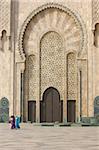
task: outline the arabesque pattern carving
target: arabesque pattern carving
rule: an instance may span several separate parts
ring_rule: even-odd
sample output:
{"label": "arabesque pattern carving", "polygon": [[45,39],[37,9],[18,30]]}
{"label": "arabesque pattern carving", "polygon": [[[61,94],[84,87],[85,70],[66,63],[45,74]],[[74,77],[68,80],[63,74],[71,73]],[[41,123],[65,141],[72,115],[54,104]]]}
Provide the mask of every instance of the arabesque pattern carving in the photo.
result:
{"label": "arabesque pattern carving", "polygon": [[10,33],[10,0],[0,0],[0,35],[2,31],[4,30],[8,31],[7,32],[8,37]]}
{"label": "arabesque pattern carving", "polygon": [[95,24],[98,23],[99,23],[99,0],[93,0],[92,3],[92,17],[93,27],[92,27],[94,31],[95,27]]}
{"label": "arabesque pattern carving", "polygon": [[38,44],[38,38],[42,36],[42,33],[47,32],[50,30],[58,31],[58,33],[60,33],[65,42],[64,41],[64,46],[65,44],[66,48],[75,50],[78,54],[81,50],[81,43],[82,43],[80,26],[75,22],[74,18],[67,14],[63,11],[58,9],[52,8],[48,9],[43,11],[32,19],[27,28],[24,37],[24,44],[23,42],[25,54],[28,55],[33,52],[34,49],[36,51]]}
{"label": "arabesque pattern carving", "polygon": [[41,63],[40,72],[41,72],[40,74],[41,78],[40,76],[41,84],[41,95],[43,95],[43,92],[49,87],[47,86],[51,87],[54,87],[59,90],[59,91],[62,95],[63,89],[63,78],[64,74],[63,67],[63,61],[64,63],[63,58],[64,58],[63,45],[61,37],[55,32],[50,32],[46,33],[43,37],[41,41],[41,50],[40,54],[41,58],[40,63]]}
{"label": "arabesque pattern carving", "polygon": [[[86,51],[86,33],[85,26],[83,22],[79,16],[73,12],[68,8],[58,4],[50,3],[45,5],[44,5],[33,11],[28,17],[23,24],[19,37],[19,51],[22,58],[23,59],[25,60],[26,51],[24,50],[28,50],[27,47],[25,48],[24,44],[27,40],[25,39],[29,39],[29,43],[26,44],[31,48],[32,47],[36,48],[37,46],[35,40],[37,41],[37,37],[41,37],[43,32],[48,32],[49,29],[52,30],[60,31],[64,38],[67,42],[65,42],[69,48],[70,49],[78,50],[78,54],[83,53],[82,50]],[[32,43],[31,44],[31,40],[34,40],[34,42]],[[26,30],[28,30],[28,33],[26,33]],[[71,33],[70,35],[67,33]],[[36,45],[32,45],[33,43]]]}
{"label": "arabesque pattern carving", "polygon": [[36,63],[35,58],[35,56],[34,55],[30,55],[28,58],[28,76],[29,86],[29,90],[28,88],[29,92],[29,100],[35,100],[36,98],[36,66],[35,61]]}
{"label": "arabesque pattern carving", "polygon": [[69,53],[67,57],[67,99],[70,100],[76,100],[77,96],[77,75],[76,62],[76,58],[74,53]]}
{"label": "arabesque pattern carving", "polygon": [[[26,27],[25,25],[20,34],[20,42],[19,44],[21,49],[20,54],[22,54],[23,58],[25,53],[26,58],[30,55],[35,55],[37,61],[36,67],[35,67],[37,70],[34,69],[35,77],[33,76],[33,69],[32,70],[32,72],[30,69],[30,74],[29,76],[27,72],[27,79],[29,83],[29,89],[30,87],[29,96],[28,100],[29,99],[33,99],[33,97],[36,97],[33,91],[32,89],[37,89],[36,85],[35,85],[34,81],[34,77],[36,81],[36,77],[37,77],[37,85],[39,88],[39,95],[41,100],[42,98],[43,92],[49,87],[53,87],[57,89],[60,93],[63,100],[64,92],[67,88],[68,99],[77,99],[77,72],[76,67],[77,65],[75,55],[74,57],[72,53],[71,54],[67,59],[65,58],[68,53],[72,51],[79,57],[83,53],[86,53],[86,47],[83,52],[83,49],[85,45],[85,31],[83,26],[82,25],[80,18],[78,19],[70,10],[60,6],[61,5],[56,5],[52,4],[51,7],[48,5],[44,6],[44,8],[40,8],[41,11],[35,12],[35,15],[31,14],[31,18],[28,18],[27,26]],[[68,71],[65,71],[66,60],[68,65],[67,64]],[[28,69],[33,67],[31,62],[29,67],[28,65]],[[65,89],[63,85],[66,84],[66,89]],[[24,53],[21,53],[23,50],[24,48]],[[67,79],[67,83],[65,80],[65,77]],[[40,63],[39,61],[40,58]],[[26,21],[25,24],[26,25]]]}

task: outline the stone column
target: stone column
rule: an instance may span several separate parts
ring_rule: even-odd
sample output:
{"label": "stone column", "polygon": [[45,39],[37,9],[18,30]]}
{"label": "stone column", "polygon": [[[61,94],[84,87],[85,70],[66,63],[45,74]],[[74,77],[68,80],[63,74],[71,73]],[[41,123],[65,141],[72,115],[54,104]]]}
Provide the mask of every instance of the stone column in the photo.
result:
{"label": "stone column", "polygon": [[81,59],[78,59],[78,67],[79,65],[78,70],[78,107],[77,105],[78,111],[78,120],[80,123],[80,118],[83,117],[87,117],[88,115],[88,82],[87,75],[88,77],[87,72],[87,59],[83,59],[85,58]]}
{"label": "stone column", "polygon": [[[92,38],[90,40],[90,44],[89,42],[90,46],[88,48],[88,69],[87,67],[88,71],[88,115],[89,117],[93,117],[94,115],[94,110],[93,112],[94,108],[93,103],[94,98],[93,95],[94,97],[93,92],[94,94],[93,87],[94,86],[93,83],[94,80],[93,75],[93,50],[91,46],[93,42],[92,39]],[[90,32],[89,37],[91,37],[93,37],[92,32],[91,34]]]}
{"label": "stone column", "polygon": [[82,100],[81,96],[82,98],[81,91],[81,83],[80,85],[81,79],[81,74],[80,73],[81,69],[79,67],[78,70],[78,90],[77,94],[78,92],[77,99],[77,112],[78,122],[80,122],[81,118],[81,98]]}
{"label": "stone column", "polygon": [[20,116],[23,115],[23,79],[24,67],[24,63],[17,62],[16,65],[16,103],[15,101],[16,107],[16,115]]}
{"label": "stone column", "polygon": [[14,66],[15,68],[13,59],[14,55],[13,57],[13,52],[11,52],[10,55],[11,60],[9,61],[11,61],[10,68],[11,66],[10,71],[11,78],[10,87],[10,100],[9,109],[10,107],[9,112],[9,116],[10,116],[15,113],[13,112],[15,111],[14,108],[14,82],[15,84],[14,77]]}
{"label": "stone column", "polygon": [[87,82],[88,82],[87,75],[87,60],[85,59],[82,60],[82,66],[83,64],[82,69],[82,115],[83,117],[87,117],[88,115],[88,93],[87,95],[88,91],[88,87]]}
{"label": "stone column", "polygon": [[64,91],[63,104],[63,122],[66,123],[67,121],[67,72],[66,69],[67,71],[66,65],[67,67],[67,62],[66,58],[67,60],[67,56],[68,55],[64,54],[65,58],[64,59]]}
{"label": "stone column", "polygon": [[40,96],[40,53],[38,53],[38,56],[36,61],[37,69],[37,74],[36,72],[37,76],[37,89],[36,87],[37,91],[36,102],[36,122],[40,122],[40,99],[41,101]]}
{"label": "stone column", "polygon": [[20,107],[20,111],[21,121],[23,121],[23,99],[24,101],[23,96],[23,81],[24,81],[23,77],[24,73],[22,69],[21,76],[21,95],[20,102],[21,100],[20,104],[21,106]]}

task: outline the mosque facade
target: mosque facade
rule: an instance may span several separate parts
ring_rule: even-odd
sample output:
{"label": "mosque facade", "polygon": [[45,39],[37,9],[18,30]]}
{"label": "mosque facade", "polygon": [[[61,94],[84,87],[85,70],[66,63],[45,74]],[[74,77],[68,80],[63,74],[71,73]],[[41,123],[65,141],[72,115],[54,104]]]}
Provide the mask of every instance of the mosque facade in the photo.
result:
{"label": "mosque facade", "polygon": [[70,122],[75,123],[80,122],[83,120],[85,121],[91,118],[99,118],[99,1],[97,0],[35,0],[0,0],[0,79],[0,122],[4,122],[8,121],[9,117],[13,114],[21,117],[22,121],[27,122],[27,121],[36,122]]}

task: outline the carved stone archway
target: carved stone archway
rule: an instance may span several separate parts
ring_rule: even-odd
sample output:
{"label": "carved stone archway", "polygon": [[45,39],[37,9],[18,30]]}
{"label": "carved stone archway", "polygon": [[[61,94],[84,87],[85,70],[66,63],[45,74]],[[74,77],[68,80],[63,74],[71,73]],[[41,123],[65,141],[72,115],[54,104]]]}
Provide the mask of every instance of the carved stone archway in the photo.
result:
{"label": "carved stone archway", "polygon": [[[63,74],[63,78],[61,83],[66,83],[66,61],[65,57],[68,53],[72,52],[76,53],[77,58],[81,59],[85,56],[86,52],[86,33],[84,24],[80,17],[80,16],[69,9],[68,8],[58,4],[49,3],[51,4],[47,4],[40,7],[36,10],[31,13],[25,21],[22,27],[19,37],[19,52],[23,62],[24,61],[26,60],[25,80],[26,80],[25,86],[26,85],[27,86],[25,90],[28,90],[26,93],[25,98],[25,105],[26,105],[28,100],[35,100],[36,102],[36,121],[40,119],[39,115],[40,113],[39,102],[41,99],[43,91],[49,86],[53,86],[50,81],[46,83],[49,83],[41,89],[40,80],[42,80],[41,75],[40,65],[41,61],[41,55],[40,51],[41,47],[41,42],[43,38],[43,37],[48,38],[50,35],[54,37],[54,36],[60,40],[57,41],[61,41],[62,50],[61,48],[62,53],[61,56],[62,56],[61,60],[63,60],[63,66],[62,70]],[[60,92],[61,98],[66,100],[67,96],[63,93],[65,92]],[[61,86],[62,88],[63,89],[59,91],[67,91],[66,86],[68,85],[62,84],[65,86]],[[34,90],[30,90],[28,89],[31,89],[31,85],[36,88],[32,89]],[[28,112],[28,110],[25,111],[25,116],[27,116],[26,112]],[[30,72],[29,70],[30,68],[34,69]],[[56,87],[58,90],[60,85],[56,84],[59,86]],[[28,73],[32,72],[32,76]],[[66,106],[65,102],[63,106]],[[55,46],[53,49],[55,50]],[[77,85],[76,83],[76,87],[77,89]],[[26,106],[24,107],[27,109]],[[51,45],[54,46],[54,44]],[[57,63],[59,63],[58,60]],[[32,93],[32,94],[29,93],[33,92]],[[49,33],[51,34],[46,34]],[[33,76],[33,81],[32,79]]]}
{"label": "carved stone archway", "polygon": [[[78,54],[84,53],[85,55],[86,51],[86,46],[87,40],[86,35],[86,31],[84,23],[79,15],[68,8],[56,3],[50,3],[43,5],[32,12],[31,13],[24,22],[21,28],[19,36],[19,42],[18,40],[19,46],[19,52],[22,59],[23,60],[25,61],[25,57],[26,55],[24,47],[24,35],[25,37],[26,30],[29,26],[30,23],[30,29],[31,27],[31,22],[34,21],[34,27],[37,22],[39,22],[42,26],[42,22],[43,23],[45,31],[41,31],[40,26],[39,26],[37,30],[39,29],[40,30],[39,35],[40,36],[39,38],[45,33],[49,31],[49,29],[60,29],[60,27],[64,28],[64,34],[65,36],[68,30],[69,30],[72,34],[66,37],[65,38],[65,39],[70,40],[71,36],[74,34],[75,38],[77,36],[79,36],[80,42],[79,44],[79,41],[75,41],[72,45],[76,43],[76,45],[79,45],[77,49],[78,49],[79,53]],[[50,21],[52,20],[52,24],[54,20],[57,20],[56,24],[57,22],[58,27],[53,28],[53,25],[50,24],[50,26],[47,27],[46,25],[47,21],[49,21],[51,23]],[[46,15],[47,10],[52,12],[52,16],[50,15],[48,20],[47,19],[46,21]],[[72,32],[71,29],[71,27],[73,27],[75,32],[73,33]],[[67,24],[66,29],[63,25],[62,27],[62,24],[65,25],[65,23]],[[60,16],[63,16],[63,19],[62,20]],[[78,32],[76,29],[76,27],[79,30]],[[68,43],[68,45],[71,45],[71,43]],[[73,47],[70,47],[70,49],[73,49]],[[36,36],[38,33],[35,32]],[[59,10],[57,11],[52,11],[54,10]],[[69,26],[69,28],[67,28],[68,24]],[[61,23],[61,24],[59,23],[60,21]],[[39,19],[42,18],[41,20]],[[57,19],[60,18],[59,20]],[[67,19],[66,17],[67,15]],[[46,26],[47,28],[46,30]],[[62,15],[61,14],[62,12]],[[41,21],[38,21],[39,20]]]}
{"label": "carved stone archway", "polygon": [[56,121],[60,122],[62,121],[61,106],[60,95],[58,91],[56,91],[58,90],[52,87],[50,87],[44,91],[43,96],[41,103],[41,119],[40,117],[41,122],[56,122]]}

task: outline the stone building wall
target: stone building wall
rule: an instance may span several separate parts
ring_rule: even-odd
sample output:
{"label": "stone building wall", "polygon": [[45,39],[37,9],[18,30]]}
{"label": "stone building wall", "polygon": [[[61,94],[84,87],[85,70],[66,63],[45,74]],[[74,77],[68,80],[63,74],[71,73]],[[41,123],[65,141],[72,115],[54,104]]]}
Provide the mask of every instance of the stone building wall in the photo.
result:
{"label": "stone building wall", "polygon": [[[44,75],[39,76],[40,72],[39,67],[40,59],[39,61],[40,55],[39,51],[40,49],[40,42],[42,38],[49,30],[53,28],[53,31],[59,32],[62,39],[64,52],[66,53],[65,57],[67,57],[68,53],[73,52],[76,54],[76,58],[77,74],[78,82],[75,81],[77,89],[77,104],[80,105],[79,102],[80,93],[79,86],[80,79],[79,72],[82,71],[82,94],[83,104],[82,108],[83,112],[83,116],[94,116],[94,101],[95,97],[99,95],[99,80],[98,76],[99,72],[99,59],[98,43],[95,47],[95,41],[98,41],[97,30],[95,25],[98,23],[98,10],[99,4],[98,0],[36,0],[1,0],[0,3],[0,56],[0,65],[1,63],[0,72],[0,76],[3,80],[0,80],[0,98],[7,97],[10,102],[10,114],[12,113],[14,108],[15,114],[20,114],[20,88],[21,84],[20,81],[21,79],[20,74],[25,72],[28,67],[29,75],[27,72],[26,78],[30,77],[28,85],[30,89],[25,97],[28,99],[32,99],[32,96],[37,102],[37,107],[36,111],[39,116],[39,100],[41,100],[43,92],[47,87],[48,79],[44,80]],[[60,62],[56,61],[59,66],[55,68],[57,68],[64,65],[64,67],[61,71],[64,75],[63,79],[61,79],[61,83],[59,86],[59,91],[61,91],[61,98],[66,100],[67,95],[62,93],[68,93],[64,87],[66,87],[66,63],[60,64]],[[44,69],[44,59],[41,63],[41,74]],[[54,5],[59,5],[60,9],[54,9]],[[62,7],[67,9],[67,15],[62,9]],[[44,82],[46,82],[45,85],[40,87],[39,85]],[[35,90],[32,91],[31,88],[34,84]],[[73,30],[77,30],[77,32],[70,34]],[[53,6],[52,11],[49,10],[52,4]],[[31,67],[35,69],[35,71],[30,71]],[[45,5],[47,6],[49,3],[49,7],[44,9]],[[26,57],[28,58],[29,64],[28,66],[27,62]],[[41,43],[41,53],[44,46],[43,47]],[[77,108],[77,114],[79,114],[79,108]],[[64,114],[66,114],[66,110],[64,107]],[[68,13],[72,11],[72,15]],[[33,56],[33,60],[31,57],[29,58],[29,56]],[[34,62],[32,67],[31,62]],[[55,81],[53,79],[50,83]],[[14,100],[14,107],[13,105],[13,98]],[[53,82],[53,86],[58,84],[54,84]],[[63,30],[65,32],[60,32]],[[61,56],[59,56],[61,61]],[[41,81],[39,80],[41,76]],[[41,94],[39,93],[41,89]],[[83,29],[83,32],[80,30]],[[30,79],[33,78],[33,81]],[[66,102],[63,103],[66,105]],[[43,53],[40,54],[43,55]]]}
{"label": "stone building wall", "polygon": [[13,112],[13,84],[12,80],[13,74],[13,57],[12,57],[13,55],[11,47],[11,36],[10,29],[11,25],[10,27],[11,19],[10,21],[11,15],[11,0],[1,0],[0,3],[0,101],[2,98],[6,98],[8,99],[10,108],[9,113],[12,114]]}
{"label": "stone building wall", "polygon": [[[55,1],[49,0],[40,0],[42,1],[38,0],[39,1],[32,0],[26,1],[28,0],[22,0],[21,2],[17,1],[18,4],[19,2],[18,7],[18,13],[20,14],[17,19],[18,21],[18,29],[15,30],[18,30],[18,34],[19,34],[26,19],[32,12],[36,10],[40,7],[45,4],[52,3],[53,3],[57,4],[62,5],[70,9],[75,12],[76,15],[77,13],[78,18],[81,18],[84,22],[86,25],[86,30],[88,29],[89,31],[89,25],[91,28],[92,14],[91,16],[92,11],[91,9],[92,5],[91,4],[91,0],[88,0],[86,3],[86,0],[83,1],[83,2],[80,0],[79,1],[73,0],[74,1],[68,0],[67,1],[61,0],[63,1],[59,0],[53,0]],[[18,53],[18,51],[16,51],[16,56]],[[82,13],[84,12],[86,11],[86,13]],[[89,6],[91,7],[88,7]]]}
{"label": "stone building wall", "polygon": [[93,81],[94,85],[93,92],[94,97],[93,97],[95,101],[95,99],[98,95],[99,97],[99,44],[98,46],[99,42],[99,31],[98,33],[99,26],[98,28],[99,20],[99,1],[97,0],[93,0],[92,3],[92,25],[93,39],[92,52],[93,50]]}

